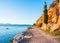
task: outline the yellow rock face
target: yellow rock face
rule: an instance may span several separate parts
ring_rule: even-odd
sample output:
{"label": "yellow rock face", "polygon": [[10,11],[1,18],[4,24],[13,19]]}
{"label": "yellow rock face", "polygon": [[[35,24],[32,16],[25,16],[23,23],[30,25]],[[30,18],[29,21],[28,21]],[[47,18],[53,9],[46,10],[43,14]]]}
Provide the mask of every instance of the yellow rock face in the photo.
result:
{"label": "yellow rock face", "polygon": [[[60,3],[57,3],[55,6],[48,9],[48,26],[47,26],[49,30],[49,26],[51,30],[52,32],[54,29],[58,29],[60,25]],[[36,22],[36,25],[39,25],[40,23],[44,23],[44,16],[43,14]],[[44,28],[44,24],[43,24],[42,28]],[[51,25],[49,25],[49,24],[50,24]],[[52,26],[53,26],[53,27],[52,28]],[[56,28],[56,26],[57,26],[57,27]]]}

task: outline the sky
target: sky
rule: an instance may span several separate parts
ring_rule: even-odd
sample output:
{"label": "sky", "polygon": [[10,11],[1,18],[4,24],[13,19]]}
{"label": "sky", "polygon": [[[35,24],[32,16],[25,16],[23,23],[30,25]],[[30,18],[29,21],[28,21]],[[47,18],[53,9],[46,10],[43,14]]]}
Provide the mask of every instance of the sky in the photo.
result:
{"label": "sky", "polygon": [[1,0],[0,1],[0,23],[5,23],[18,24],[31,24],[35,23],[38,18],[43,14],[44,4],[45,1],[47,2],[48,9],[50,5],[53,1],[54,0]]}

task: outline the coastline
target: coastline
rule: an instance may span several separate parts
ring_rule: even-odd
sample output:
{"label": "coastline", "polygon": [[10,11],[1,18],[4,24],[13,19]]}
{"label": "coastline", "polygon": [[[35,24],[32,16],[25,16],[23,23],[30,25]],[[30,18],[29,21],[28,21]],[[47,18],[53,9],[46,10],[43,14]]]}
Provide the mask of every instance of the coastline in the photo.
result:
{"label": "coastline", "polygon": [[47,34],[42,31],[38,29],[33,27],[34,28],[30,27],[32,28],[28,28],[26,31],[19,34],[15,36],[11,43],[60,43],[60,41],[59,41],[56,39]]}
{"label": "coastline", "polygon": [[[27,40],[26,43],[29,39],[30,40],[32,36],[32,33],[29,31],[33,28],[32,27],[28,27],[26,31],[24,32],[22,32],[16,35],[13,39],[13,40],[10,41],[10,43],[19,43],[21,39],[22,42],[23,38],[25,40]],[[19,40],[19,41],[18,42],[18,40]]]}

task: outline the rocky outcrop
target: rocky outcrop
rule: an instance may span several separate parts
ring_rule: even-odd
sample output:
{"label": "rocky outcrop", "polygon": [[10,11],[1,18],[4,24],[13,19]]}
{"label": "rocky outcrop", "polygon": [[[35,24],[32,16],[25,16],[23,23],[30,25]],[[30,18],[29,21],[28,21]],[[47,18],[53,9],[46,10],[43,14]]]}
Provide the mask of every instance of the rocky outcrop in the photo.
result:
{"label": "rocky outcrop", "polygon": [[[47,28],[51,30],[49,31],[54,31],[55,29],[59,29],[60,27],[60,0],[54,0],[54,1],[50,6],[48,10],[48,21]],[[38,26],[41,22],[43,24],[41,28],[41,29],[45,29],[46,31],[45,27],[46,27],[44,23],[44,15],[43,15],[37,20],[36,25]]]}
{"label": "rocky outcrop", "polygon": [[13,39],[13,40],[10,41],[10,43],[25,43],[29,42],[29,41],[32,37],[32,35],[31,30],[35,28],[32,27],[28,27],[28,29],[24,32],[22,32],[16,35]]}

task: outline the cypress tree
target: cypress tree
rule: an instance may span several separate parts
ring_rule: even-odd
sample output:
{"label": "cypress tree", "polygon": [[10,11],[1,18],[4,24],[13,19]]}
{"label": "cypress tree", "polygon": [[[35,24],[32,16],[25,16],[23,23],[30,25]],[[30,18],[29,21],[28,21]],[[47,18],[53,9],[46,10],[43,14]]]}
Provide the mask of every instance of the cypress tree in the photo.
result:
{"label": "cypress tree", "polygon": [[45,1],[44,10],[44,23],[47,24],[48,24],[48,19],[47,8],[46,2]]}
{"label": "cypress tree", "polygon": [[47,30],[48,18],[47,7],[46,3],[45,1],[44,10],[44,22],[46,25],[46,30]]}

